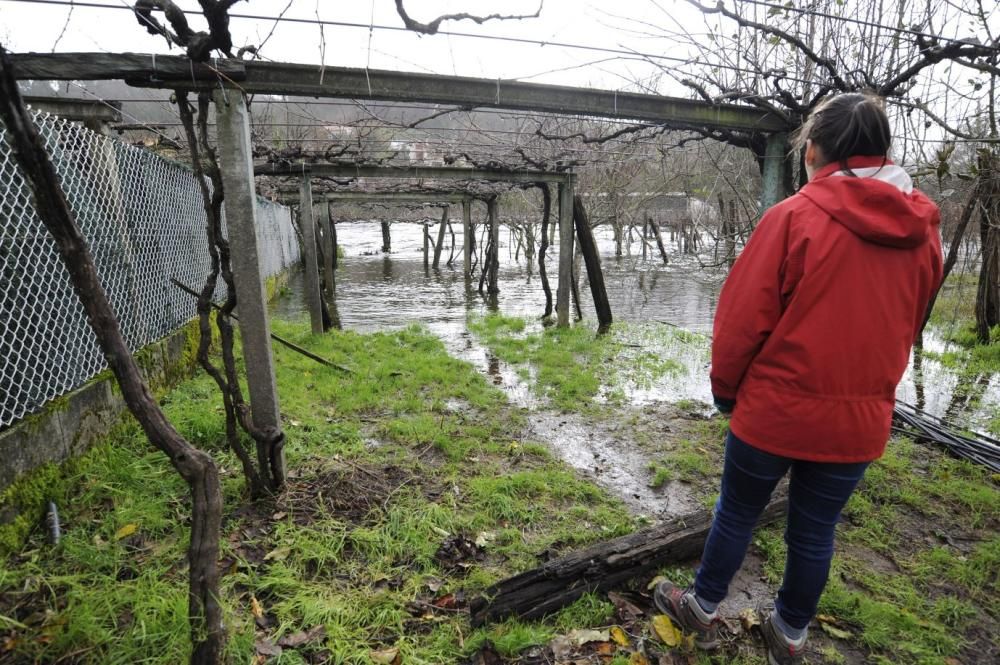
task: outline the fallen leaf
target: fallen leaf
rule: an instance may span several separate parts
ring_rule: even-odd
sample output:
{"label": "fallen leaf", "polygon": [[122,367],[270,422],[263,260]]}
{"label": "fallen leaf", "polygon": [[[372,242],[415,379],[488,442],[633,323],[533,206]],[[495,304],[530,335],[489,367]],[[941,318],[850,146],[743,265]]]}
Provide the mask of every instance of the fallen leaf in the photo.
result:
{"label": "fallen leaf", "polygon": [[115,540],[120,540],[129,536],[135,533],[138,529],[138,525],[134,523],[130,523],[125,525],[116,531],[115,536]]}
{"label": "fallen leaf", "polygon": [[437,592],[444,584],[443,580],[434,577],[428,579],[425,583],[426,587],[432,592]]}
{"label": "fallen leaf", "polygon": [[595,650],[596,655],[601,656],[613,656],[617,649],[616,645],[612,642],[602,642],[597,644]]}
{"label": "fallen leaf", "polygon": [[287,648],[297,648],[304,644],[325,638],[326,634],[326,630],[324,625],[318,625],[307,631],[302,631],[284,636],[277,642],[279,646]]}
{"label": "fallen leaf", "polygon": [[610,638],[609,630],[577,629],[569,633],[567,637],[573,644],[580,646],[592,642],[607,642]]}
{"label": "fallen leaf", "polygon": [[290,419],[289,424],[293,427],[297,427],[301,426],[301,422],[298,421],[294,419]]}
{"label": "fallen leaf", "polygon": [[633,652],[630,656],[628,661],[629,665],[649,665],[649,662],[645,655],[638,652]]}
{"label": "fallen leaf", "polygon": [[644,611],[637,605],[629,600],[621,594],[616,592],[608,592],[608,600],[614,604],[619,619],[627,623],[631,622],[644,615]]}
{"label": "fallen leaf", "polygon": [[839,639],[846,640],[852,638],[852,634],[848,631],[838,628],[828,623],[820,621],[820,626],[822,630],[832,637]]}
{"label": "fallen leaf", "polygon": [[669,647],[676,647],[681,643],[683,636],[681,632],[673,624],[669,617],[665,615],[655,615],[652,620],[653,628],[656,634],[663,643]]}
{"label": "fallen leaf", "polygon": [[551,649],[553,656],[557,662],[567,659],[574,650],[573,644],[567,636],[558,636],[549,643],[549,648]]}
{"label": "fallen leaf", "polygon": [[439,535],[446,538],[450,537],[451,534],[447,531],[441,528],[436,526],[431,526],[432,530]]}
{"label": "fallen leaf", "polygon": [[400,651],[398,647],[392,647],[386,649],[378,650],[374,650],[369,653],[369,656],[372,661],[380,665],[399,665],[401,661]]}
{"label": "fallen leaf", "polygon": [[648,591],[653,591],[658,584],[663,581],[667,581],[667,577],[660,575],[662,576],[657,576],[652,579],[645,589]]}
{"label": "fallen leaf", "polygon": [[277,512],[272,515],[272,519],[276,521],[284,519],[287,515],[287,513],[285,512]]}
{"label": "fallen leaf", "polygon": [[622,628],[618,626],[614,626],[610,628],[610,635],[612,640],[621,647],[628,647],[630,643],[630,639]]}
{"label": "fallen leaf", "polygon": [[760,620],[758,612],[752,608],[747,608],[740,612],[739,617],[741,625],[744,631],[748,633],[755,627],[760,627]]}
{"label": "fallen leaf", "polygon": [[264,558],[265,561],[270,560],[281,561],[285,559],[289,556],[290,552],[290,547],[280,547],[273,550],[265,555]]}
{"label": "fallen leaf", "polygon": [[262,606],[259,601],[255,596],[251,595],[250,601],[251,607],[251,611],[253,616],[258,619],[263,617],[264,612]]}
{"label": "fallen leaf", "polygon": [[480,547],[483,548],[492,543],[497,537],[495,532],[486,531],[479,534],[475,540],[475,544]]}
{"label": "fallen leaf", "polygon": [[260,638],[255,641],[255,649],[257,654],[263,656],[270,656],[274,657],[282,655],[282,647],[276,645],[267,638]]}
{"label": "fallen leaf", "polygon": [[432,601],[431,605],[443,609],[453,610],[458,608],[458,600],[455,594],[450,593],[439,597]]}

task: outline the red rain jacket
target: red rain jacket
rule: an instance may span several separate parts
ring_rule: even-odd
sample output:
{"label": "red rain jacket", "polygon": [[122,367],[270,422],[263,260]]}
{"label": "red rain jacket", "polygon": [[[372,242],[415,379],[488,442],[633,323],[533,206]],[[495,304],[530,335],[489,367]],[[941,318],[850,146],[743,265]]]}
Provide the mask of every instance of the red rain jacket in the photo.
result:
{"label": "red rain jacket", "polygon": [[942,265],[938,208],[911,184],[909,177],[897,166],[878,158],[860,157],[849,160],[849,168],[873,177],[844,176],[836,164],[824,167],[795,195],[767,210],[723,286],[715,318],[711,378],[714,396],[735,400],[730,426],[735,436],[766,452],[795,459],[844,463],[870,461],[881,456],[888,440],[896,391],[930,299],[942,279]]}

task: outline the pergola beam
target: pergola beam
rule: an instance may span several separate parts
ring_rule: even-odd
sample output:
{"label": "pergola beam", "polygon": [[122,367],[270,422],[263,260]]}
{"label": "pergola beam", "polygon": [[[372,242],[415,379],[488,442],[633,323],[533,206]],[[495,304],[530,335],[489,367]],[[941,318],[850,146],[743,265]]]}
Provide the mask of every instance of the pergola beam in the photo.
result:
{"label": "pergola beam", "polygon": [[90,127],[99,126],[106,123],[121,122],[121,102],[107,102],[95,100],[76,98],[39,96],[25,96],[24,100],[33,110],[37,110],[64,118],[73,121],[79,121]]}
{"label": "pergola beam", "polygon": [[124,79],[133,86],[173,89],[209,90],[219,85],[216,70],[249,94],[263,94],[445,104],[469,108],[484,107],[656,123],[680,128],[729,129],[769,133],[787,130],[787,124],[776,115],[751,107],[647,94],[467,77],[297,64],[220,59],[212,62],[211,66],[191,63],[186,57],[142,54],[67,53],[53,54],[15,54],[13,64],[18,78],[48,80],[93,80]]}
{"label": "pergola beam", "polygon": [[[377,193],[356,192],[332,192],[323,194],[314,194],[313,201],[322,200],[343,203],[380,203],[403,204],[416,204],[420,203],[448,205],[461,203],[476,199],[472,195],[461,193],[447,193],[443,194],[429,193],[390,192]],[[299,203],[298,193],[282,193],[278,198],[279,202],[294,205]]]}
{"label": "pergola beam", "polygon": [[574,177],[572,173],[531,170],[506,171],[460,167],[392,166],[368,166],[321,163],[293,163],[281,164],[267,163],[255,165],[254,172],[256,176],[298,176],[309,174],[314,177],[353,178],[382,178],[451,181],[473,181],[531,183],[539,182],[562,183]]}

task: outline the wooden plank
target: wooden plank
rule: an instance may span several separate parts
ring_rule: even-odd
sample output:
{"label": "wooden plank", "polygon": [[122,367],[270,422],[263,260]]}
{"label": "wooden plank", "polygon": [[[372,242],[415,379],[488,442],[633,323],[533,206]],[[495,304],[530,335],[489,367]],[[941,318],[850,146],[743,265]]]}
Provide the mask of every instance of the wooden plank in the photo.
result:
{"label": "wooden plank", "polygon": [[[692,559],[700,554],[711,525],[711,512],[703,511],[671,519],[651,528],[608,541],[600,542],[499,582],[490,587],[470,604],[472,625],[477,626],[513,615],[526,619],[539,619],[568,605],[586,593],[611,591],[632,579],[650,575],[659,568]],[[757,525],[769,524],[782,518],[787,512],[787,495],[784,489],[779,488],[763,511]]]}

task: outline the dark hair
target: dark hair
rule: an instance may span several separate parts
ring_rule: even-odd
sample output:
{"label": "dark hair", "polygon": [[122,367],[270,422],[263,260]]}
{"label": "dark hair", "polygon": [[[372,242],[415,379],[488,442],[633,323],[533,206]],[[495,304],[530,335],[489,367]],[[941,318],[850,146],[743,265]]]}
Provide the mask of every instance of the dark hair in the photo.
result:
{"label": "dark hair", "polygon": [[806,140],[811,140],[818,147],[827,163],[838,163],[847,171],[847,159],[854,156],[874,156],[887,157],[891,142],[891,130],[882,99],[872,94],[856,93],[845,93],[823,100],[812,112],[795,137],[795,147],[804,147]]}

